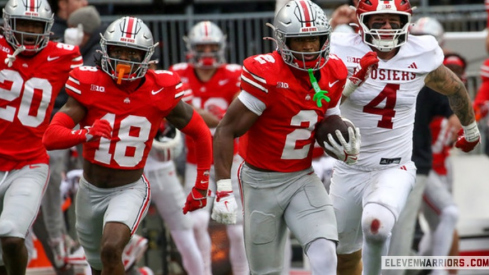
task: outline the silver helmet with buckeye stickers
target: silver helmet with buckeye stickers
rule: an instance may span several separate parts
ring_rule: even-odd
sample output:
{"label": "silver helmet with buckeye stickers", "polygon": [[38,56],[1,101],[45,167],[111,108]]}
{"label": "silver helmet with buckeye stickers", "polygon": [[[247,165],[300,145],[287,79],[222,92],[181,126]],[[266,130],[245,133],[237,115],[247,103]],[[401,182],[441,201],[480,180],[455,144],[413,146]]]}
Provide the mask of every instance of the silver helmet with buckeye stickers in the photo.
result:
{"label": "silver helmet with buckeye stickers", "polygon": [[[325,14],[319,6],[308,0],[295,0],[289,2],[279,10],[275,17],[273,25],[274,33],[274,37],[278,45],[278,50],[286,64],[301,70],[306,70],[310,69],[317,70],[323,67],[328,61],[330,49],[330,43],[331,27]],[[299,37],[303,38],[314,37],[319,37],[320,41],[320,49],[316,52],[301,52],[290,49],[288,39],[292,37]],[[305,54],[309,55],[318,54],[317,58],[312,61],[306,59]]]}
{"label": "silver helmet with buckeye stickers", "polygon": [[[108,26],[104,34],[101,38],[100,44],[102,49],[101,69],[115,79],[132,80],[138,79],[144,77],[149,67],[150,59],[154,52],[156,45],[153,40],[153,36],[147,25],[140,19],[133,17],[123,17],[116,20]],[[144,56],[140,62],[134,61],[123,60],[111,57],[110,51],[112,46],[116,46],[125,47],[144,52]],[[121,65],[125,72],[119,76]]]}

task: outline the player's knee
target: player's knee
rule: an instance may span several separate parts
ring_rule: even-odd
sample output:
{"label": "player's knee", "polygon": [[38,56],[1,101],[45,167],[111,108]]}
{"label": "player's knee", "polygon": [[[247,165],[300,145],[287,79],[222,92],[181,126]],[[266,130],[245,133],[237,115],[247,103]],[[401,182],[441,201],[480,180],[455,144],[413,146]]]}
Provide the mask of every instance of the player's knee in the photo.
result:
{"label": "player's knee", "polygon": [[441,213],[441,217],[440,218],[450,223],[451,224],[456,224],[457,221],[459,216],[459,211],[457,206],[453,205],[452,205],[443,209]]}
{"label": "player's knee", "polygon": [[364,214],[362,218],[362,230],[365,238],[367,242],[385,242],[390,236],[395,222],[395,218],[392,212],[383,206],[376,204],[367,204],[364,210]]}
{"label": "player's knee", "polygon": [[121,246],[114,242],[112,242],[107,241],[102,243],[101,248],[100,256],[104,265],[111,265],[115,263],[117,263],[121,261],[123,248],[119,247]]}
{"label": "player's knee", "polygon": [[0,237],[19,237],[19,234],[20,230],[15,222],[14,222],[10,220],[2,220],[0,223]]}
{"label": "player's knee", "polygon": [[320,261],[324,261],[324,259],[336,259],[336,246],[335,242],[323,238],[319,238],[309,243],[306,248],[306,255],[311,259],[317,258],[319,262]]}
{"label": "player's knee", "polygon": [[336,245],[333,241],[322,238],[313,241],[308,245],[306,249],[306,253],[309,259],[313,275],[314,274],[335,274],[337,265],[336,249]]}
{"label": "player's knee", "polygon": [[15,255],[19,255],[18,254],[24,247],[24,240],[23,238],[15,237],[2,237],[1,240],[2,250],[3,248],[4,253]]}

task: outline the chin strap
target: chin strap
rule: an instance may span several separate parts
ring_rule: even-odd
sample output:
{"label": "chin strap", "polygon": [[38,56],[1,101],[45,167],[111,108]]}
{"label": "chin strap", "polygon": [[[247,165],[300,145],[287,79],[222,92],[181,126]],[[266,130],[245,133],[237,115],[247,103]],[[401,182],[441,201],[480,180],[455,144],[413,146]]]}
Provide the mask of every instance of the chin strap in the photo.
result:
{"label": "chin strap", "polygon": [[313,100],[316,101],[318,107],[322,107],[322,103],[321,100],[325,100],[326,102],[330,102],[331,100],[328,96],[324,95],[328,93],[328,91],[324,91],[320,89],[319,85],[313,73],[313,71],[312,69],[308,69],[308,71],[311,83],[313,88],[315,92],[315,95],[313,96]]}
{"label": "chin strap", "polygon": [[24,45],[22,45],[16,49],[12,55],[8,54],[7,57],[4,62],[6,63],[8,67],[10,67],[12,66],[14,61],[16,60],[16,56],[26,49]]}

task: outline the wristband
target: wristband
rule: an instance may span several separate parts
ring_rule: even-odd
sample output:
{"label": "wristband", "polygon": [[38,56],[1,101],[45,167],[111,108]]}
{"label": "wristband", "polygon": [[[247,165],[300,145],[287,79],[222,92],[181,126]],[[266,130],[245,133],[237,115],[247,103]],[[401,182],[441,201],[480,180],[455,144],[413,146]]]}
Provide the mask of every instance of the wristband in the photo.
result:
{"label": "wristband", "polygon": [[222,180],[218,180],[216,184],[217,186],[217,190],[218,192],[223,191],[232,191],[232,184],[231,179],[220,179]]}
{"label": "wristband", "polygon": [[480,136],[479,130],[477,126],[477,124],[475,121],[466,126],[462,126],[464,132],[464,136],[467,141],[469,142],[473,142],[479,140]]}
{"label": "wristband", "polygon": [[348,97],[355,91],[358,86],[355,84],[349,79],[347,79],[345,86],[342,93],[343,96]]}

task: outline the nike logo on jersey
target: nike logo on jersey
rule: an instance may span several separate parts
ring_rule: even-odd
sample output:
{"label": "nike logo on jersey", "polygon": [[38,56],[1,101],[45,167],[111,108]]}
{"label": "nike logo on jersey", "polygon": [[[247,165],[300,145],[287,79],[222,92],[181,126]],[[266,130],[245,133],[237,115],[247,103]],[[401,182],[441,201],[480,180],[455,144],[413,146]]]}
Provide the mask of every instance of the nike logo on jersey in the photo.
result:
{"label": "nike logo on jersey", "polygon": [[152,93],[151,91],[152,95],[155,95],[162,91],[164,88],[162,88],[156,91],[152,90]]}
{"label": "nike logo on jersey", "polygon": [[229,80],[227,79],[222,80],[218,81],[218,83],[221,87],[222,86],[229,82]]}
{"label": "nike logo on jersey", "polygon": [[339,80],[337,80],[331,83],[330,81],[329,86],[330,88],[334,86]]}
{"label": "nike logo on jersey", "polygon": [[55,60],[59,58],[59,56],[55,56],[55,57],[48,56],[47,59],[48,62]]}
{"label": "nike logo on jersey", "polygon": [[229,210],[228,205],[228,201],[225,201],[224,203],[226,207],[227,210]]}
{"label": "nike logo on jersey", "polygon": [[31,169],[39,168],[42,166],[38,165],[29,165],[30,170]]}

